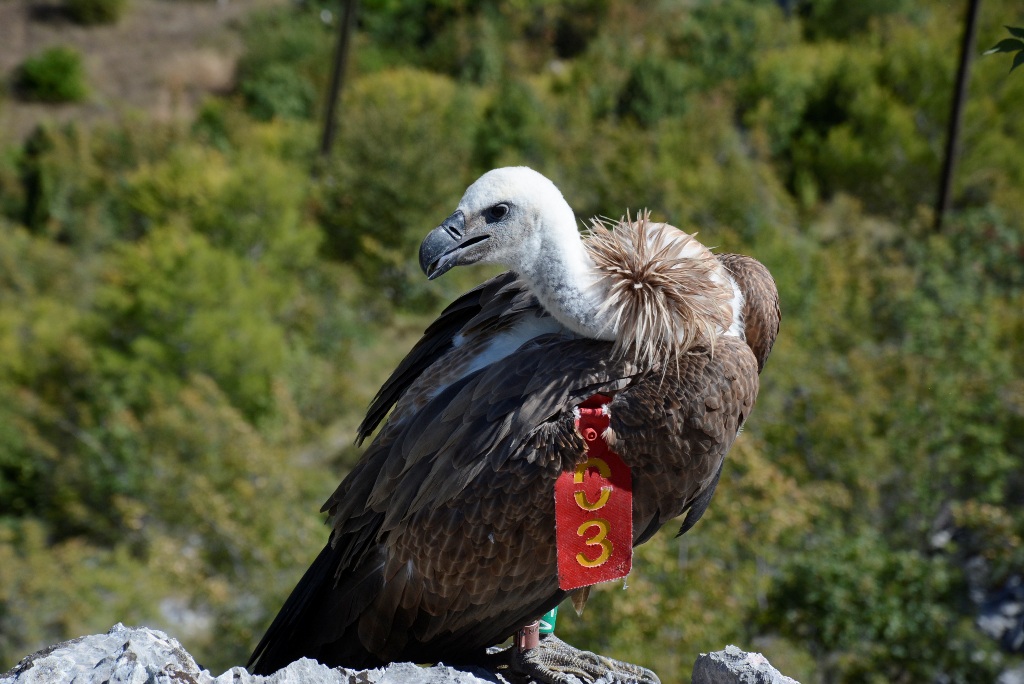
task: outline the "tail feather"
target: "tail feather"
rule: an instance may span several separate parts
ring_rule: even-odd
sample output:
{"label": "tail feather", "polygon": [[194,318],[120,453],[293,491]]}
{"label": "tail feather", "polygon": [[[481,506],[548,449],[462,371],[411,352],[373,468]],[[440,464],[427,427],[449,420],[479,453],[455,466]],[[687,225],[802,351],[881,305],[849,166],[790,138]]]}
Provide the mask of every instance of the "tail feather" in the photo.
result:
{"label": "tail feather", "polygon": [[335,546],[328,544],[320,553],[295,588],[255,649],[246,668],[251,674],[270,675],[302,657],[313,658],[327,665],[365,666],[377,660],[360,643],[353,628],[360,615],[378,594],[383,583],[384,555],[383,548],[370,552],[355,570],[336,578],[339,557],[343,555],[342,544]]}

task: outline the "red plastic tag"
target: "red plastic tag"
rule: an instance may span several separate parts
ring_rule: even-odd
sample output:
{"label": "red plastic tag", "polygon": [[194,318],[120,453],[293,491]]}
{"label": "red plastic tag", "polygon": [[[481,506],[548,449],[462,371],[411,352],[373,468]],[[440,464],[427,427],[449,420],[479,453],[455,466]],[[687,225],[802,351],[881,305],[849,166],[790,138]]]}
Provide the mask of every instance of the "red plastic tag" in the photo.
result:
{"label": "red plastic tag", "polygon": [[602,395],[595,395],[581,405],[577,426],[587,445],[586,460],[574,470],[561,473],[555,485],[556,537],[560,589],[570,590],[626,576],[631,569],[632,549],[632,495],[630,470],[618,455],[609,448],[603,436],[610,420],[601,407],[611,399]]}

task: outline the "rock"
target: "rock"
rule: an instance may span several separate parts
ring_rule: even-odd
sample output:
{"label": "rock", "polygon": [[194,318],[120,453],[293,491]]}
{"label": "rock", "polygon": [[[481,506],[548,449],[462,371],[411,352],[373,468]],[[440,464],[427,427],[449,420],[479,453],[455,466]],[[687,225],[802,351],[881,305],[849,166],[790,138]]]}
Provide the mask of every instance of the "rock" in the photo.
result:
{"label": "rock", "polygon": [[692,677],[692,684],[800,684],[795,680],[785,676],[775,669],[761,653],[746,653],[733,645],[729,645],[724,650],[708,654],[701,654],[694,666]]}
{"label": "rock", "polygon": [[1014,654],[1024,652],[1024,578],[1016,574],[997,590],[987,595],[985,600],[980,606],[979,614],[976,622],[981,631],[998,641],[1003,649]]}
{"label": "rock", "polygon": [[78,684],[107,681],[126,684],[161,683],[197,683],[201,681],[202,672],[193,659],[177,641],[158,631],[145,629],[129,629],[118,623],[107,634],[82,637],[46,648],[25,658],[14,668],[0,678],[0,684],[48,684],[58,682]]}
{"label": "rock", "polygon": [[56,644],[24,658],[18,665],[0,677],[0,684],[180,684],[493,684],[506,682],[498,675],[475,669],[462,670],[440,664],[432,667],[421,667],[408,663],[395,663],[383,668],[359,671],[327,667],[305,657],[268,677],[251,675],[243,667],[235,667],[217,677],[200,668],[178,641],[159,631],[146,628],[129,628],[119,623],[104,635],[87,636]]}
{"label": "rock", "polygon": [[1006,670],[1001,673],[996,680],[996,684],[1024,684],[1024,666]]}
{"label": "rock", "polygon": [[[511,684],[502,674],[476,668],[456,668],[440,664],[430,667],[422,667],[409,663],[394,663],[382,668],[360,671],[327,667],[305,657],[268,677],[249,674],[243,667],[235,667],[217,677],[200,668],[178,641],[159,631],[146,628],[129,628],[119,623],[105,634],[82,637],[51,646],[25,658],[10,671],[0,676],[0,684],[199,684]],[[733,645],[723,651],[701,655],[693,670],[693,684],[799,684],[775,670],[761,654],[744,652]]]}

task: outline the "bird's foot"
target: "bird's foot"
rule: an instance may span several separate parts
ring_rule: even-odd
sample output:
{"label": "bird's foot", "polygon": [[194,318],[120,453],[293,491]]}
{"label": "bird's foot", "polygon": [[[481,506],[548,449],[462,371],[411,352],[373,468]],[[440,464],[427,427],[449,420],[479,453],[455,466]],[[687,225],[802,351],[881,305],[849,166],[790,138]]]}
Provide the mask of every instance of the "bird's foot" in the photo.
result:
{"label": "bird's foot", "polygon": [[578,649],[564,642],[553,635],[548,635],[541,638],[538,646],[523,649],[512,646],[511,650],[511,667],[513,671],[545,684],[596,684],[600,683],[617,684],[661,684],[655,672],[639,666]]}

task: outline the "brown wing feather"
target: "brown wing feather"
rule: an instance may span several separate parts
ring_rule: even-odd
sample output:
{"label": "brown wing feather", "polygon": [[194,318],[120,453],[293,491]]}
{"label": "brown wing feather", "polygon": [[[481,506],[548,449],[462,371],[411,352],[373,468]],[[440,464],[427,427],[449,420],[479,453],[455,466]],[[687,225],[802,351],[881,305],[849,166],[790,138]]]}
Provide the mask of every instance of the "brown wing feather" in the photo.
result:
{"label": "brown wing feather", "polygon": [[452,348],[453,338],[461,332],[497,324],[503,316],[513,315],[523,306],[522,302],[531,298],[518,282],[515,273],[507,272],[495,277],[464,294],[447,307],[427,329],[422,337],[392,373],[373,399],[365,417],[357,431],[357,444],[361,444],[379,424],[412,383],[429,367]]}
{"label": "brown wing feather", "polygon": [[781,316],[778,293],[774,280],[766,267],[751,257],[735,254],[724,254],[718,256],[719,261],[728,269],[745,295],[743,315],[745,327],[745,337],[758,362],[758,373],[762,370],[779,331]]}
{"label": "brown wing feather", "polygon": [[633,385],[617,395],[610,406],[616,449],[632,468],[634,485],[634,539],[638,541],[647,539],[657,527],[689,510],[706,490],[714,485],[725,455],[754,404],[758,389],[756,360],[748,347],[736,337],[724,337],[719,340],[713,356],[705,350],[687,355],[676,369],[670,368],[662,384],[654,379]]}

